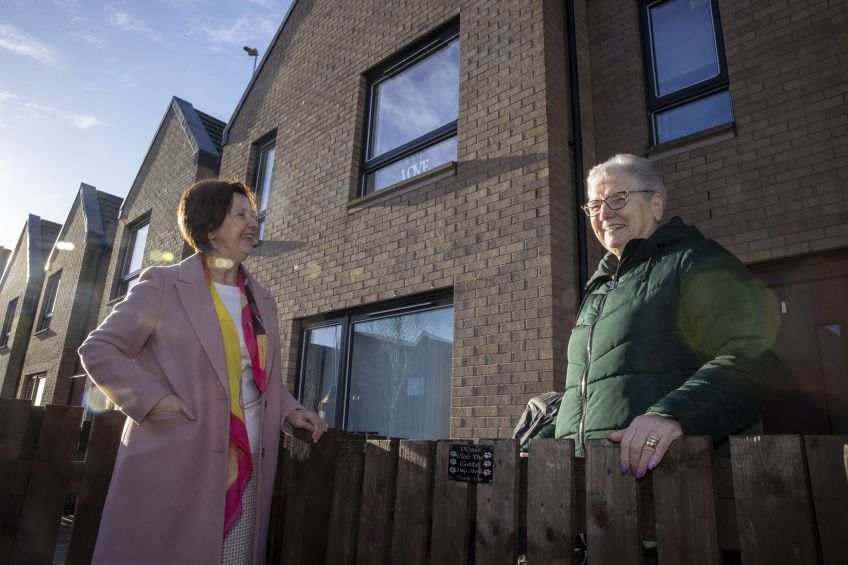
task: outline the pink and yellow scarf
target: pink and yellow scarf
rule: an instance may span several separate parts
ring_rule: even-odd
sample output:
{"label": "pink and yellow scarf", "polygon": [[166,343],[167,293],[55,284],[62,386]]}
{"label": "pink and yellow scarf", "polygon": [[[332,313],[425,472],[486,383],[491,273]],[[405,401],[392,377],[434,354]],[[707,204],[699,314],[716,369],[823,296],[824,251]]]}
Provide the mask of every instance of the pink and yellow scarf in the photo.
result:
{"label": "pink and yellow scarf", "polygon": [[[212,281],[211,275],[204,259],[204,268],[211,295],[220,324],[225,353],[229,390],[229,398],[230,418],[224,528],[225,535],[235,523],[242,511],[242,496],[252,472],[252,461],[248,436],[241,399],[241,346],[237,330]],[[252,292],[241,267],[238,269],[238,286],[241,292],[241,323],[245,342],[251,361],[254,382],[261,394],[265,391],[266,385],[265,363],[266,357],[266,333]]]}

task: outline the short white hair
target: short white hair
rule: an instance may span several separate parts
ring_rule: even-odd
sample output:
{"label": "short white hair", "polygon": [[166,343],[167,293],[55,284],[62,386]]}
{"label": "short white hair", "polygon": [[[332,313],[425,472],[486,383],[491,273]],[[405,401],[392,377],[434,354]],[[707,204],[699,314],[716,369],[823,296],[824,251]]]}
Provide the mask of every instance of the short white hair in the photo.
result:
{"label": "short white hair", "polygon": [[657,166],[648,159],[631,154],[617,154],[602,163],[595,165],[589,172],[586,178],[587,193],[610,173],[627,173],[634,177],[641,186],[637,187],[642,190],[652,190],[661,195],[664,201],[666,200],[666,188],[663,182],[662,176]]}

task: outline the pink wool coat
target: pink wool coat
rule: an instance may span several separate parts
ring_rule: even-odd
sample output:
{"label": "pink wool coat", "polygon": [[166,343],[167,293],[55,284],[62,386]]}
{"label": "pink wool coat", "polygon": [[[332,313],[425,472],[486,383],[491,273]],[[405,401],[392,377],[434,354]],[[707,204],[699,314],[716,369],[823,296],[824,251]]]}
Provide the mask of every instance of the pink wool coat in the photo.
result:
{"label": "pink wool coat", "polygon": [[[228,390],[225,355],[218,322],[199,255],[194,255],[177,265],[150,268],[100,327],[91,333],[79,350],[85,370],[110,399],[128,416],[107,497],[93,559],[93,564],[221,564],[229,425]],[[281,427],[290,411],[301,407],[282,384],[277,313],[274,298],[248,275],[267,334],[267,387],[264,394],[259,463],[253,466],[258,475],[257,509],[253,563],[264,563],[270,510]],[[183,400],[197,418],[193,422],[180,413],[149,415],[150,409],[169,392]]]}

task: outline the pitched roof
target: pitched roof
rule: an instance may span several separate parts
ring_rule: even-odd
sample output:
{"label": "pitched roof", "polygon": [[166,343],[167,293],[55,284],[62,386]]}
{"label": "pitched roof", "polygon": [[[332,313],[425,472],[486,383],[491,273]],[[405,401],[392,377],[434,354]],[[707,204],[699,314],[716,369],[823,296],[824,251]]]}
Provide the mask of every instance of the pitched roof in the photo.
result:
{"label": "pitched roof", "polygon": [[[123,200],[119,197],[99,191],[95,187],[81,182],[77,197],[74,201],[68,215],[57,236],[46,263],[48,265],[52,262],[59,249],[55,246],[55,242],[63,241],[67,232],[71,225],[77,211],[81,207],[86,228],[85,239],[84,243],[97,245],[105,250],[111,249],[114,235],[114,228],[109,229],[110,224],[116,224],[117,210]],[[106,210],[101,206],[106,203]]]}
{"label": "pitched roof", "polygon": [[138,189],[147,160],[163,129],[171,111],[184,129],[187,139],[194,151],[194,162],[217,172],[220,164],[222,144],[222,133],[225,129],[225,123],[205,113],[198,111],[188,102],[174,96],[170,102],[151,141],[145,156],[128,193],[123,202],[119,211],[119,218],[122,214],[124,205],[132,202]]}
{"label": "pitched roof", "polygon": [[52,247],[61,228],[60,224],[45,220],[34,214],[29,214],[15,247],[7,262],[6,266],[0,279],[0,289],[2,289],[9,274],[11,268],[20,252],[27,253],[28,281],[31,273],[44,270],[44,260],[48,251]]}

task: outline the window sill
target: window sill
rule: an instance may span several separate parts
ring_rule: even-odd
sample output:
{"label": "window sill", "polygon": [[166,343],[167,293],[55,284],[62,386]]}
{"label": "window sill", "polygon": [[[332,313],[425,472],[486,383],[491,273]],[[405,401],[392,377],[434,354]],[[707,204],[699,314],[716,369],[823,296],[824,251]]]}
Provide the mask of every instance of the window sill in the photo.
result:
{"label": "window sill", "polygon": [[48,327],[38,330],[33,333],[33,336],[41,337],[50,333],[50,328],[48,325]]}
{"label": "window sill", "polygon": [[433,183],[456,174],[456,161],[450,161],[429,171],[391,185],[381,190],[356,199],[352,201],[347,205],[348,213],[352,213],[362,209],[367,208],[390,198],[416,189],[427,184]]}
{"label": "window sill", "polygon": [[124,294],[113,298],[109,300],[106,304],[107,307],[111,307],[120,302],[124,300],[126,296],[126,294]]}
{"label": "window sill", "polygon": [[649,147],[646,153],[649,160],[660,160],[665,158],[736,137],[736,129],[735,122],[730,122],[718,126],[667,142]]}

